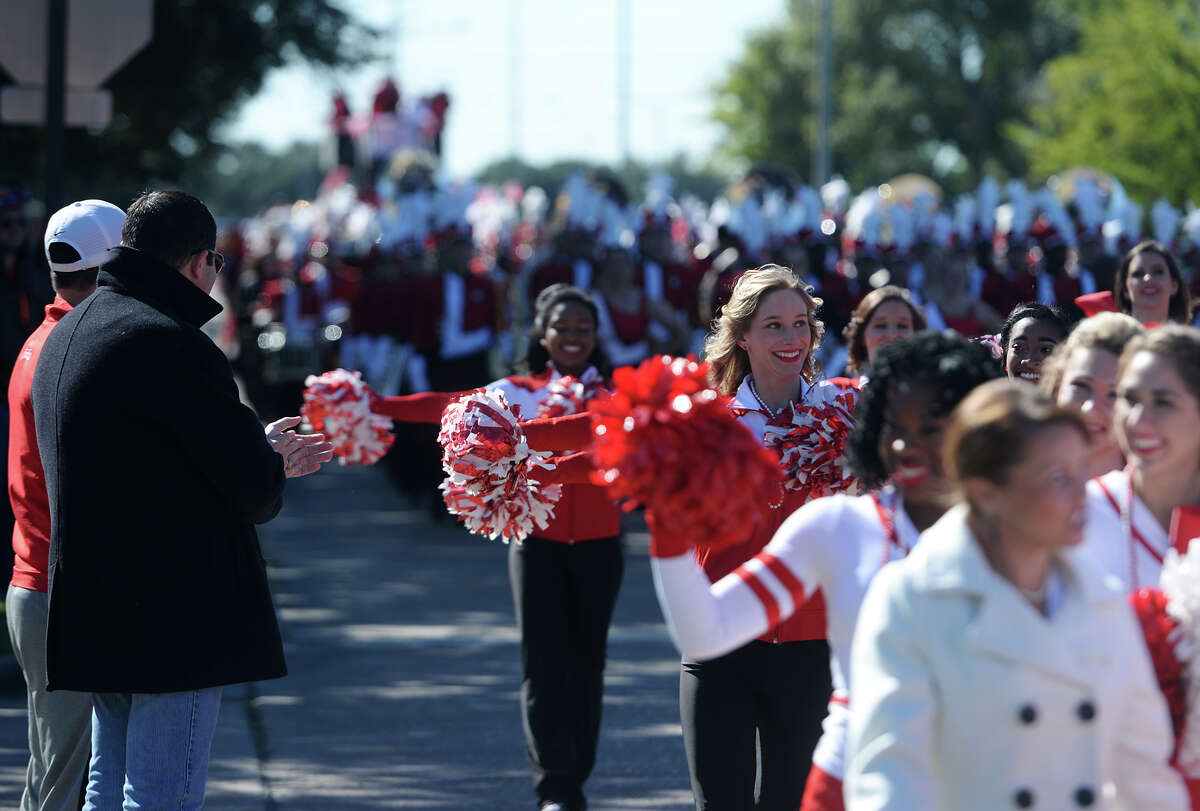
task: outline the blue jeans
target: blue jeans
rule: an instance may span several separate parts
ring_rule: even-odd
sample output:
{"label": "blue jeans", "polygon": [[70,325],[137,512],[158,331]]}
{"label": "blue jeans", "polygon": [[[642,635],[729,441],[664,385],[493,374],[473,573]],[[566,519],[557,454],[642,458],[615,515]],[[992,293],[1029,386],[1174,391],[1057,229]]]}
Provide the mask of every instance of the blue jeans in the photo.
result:
{"label": "blue jeans", "polygon": [[100,693],[93,694],[92,757],[84,811],[183,811],[202,808],[211,746],[220,707],[221,687],[193,691],[155,694]]}

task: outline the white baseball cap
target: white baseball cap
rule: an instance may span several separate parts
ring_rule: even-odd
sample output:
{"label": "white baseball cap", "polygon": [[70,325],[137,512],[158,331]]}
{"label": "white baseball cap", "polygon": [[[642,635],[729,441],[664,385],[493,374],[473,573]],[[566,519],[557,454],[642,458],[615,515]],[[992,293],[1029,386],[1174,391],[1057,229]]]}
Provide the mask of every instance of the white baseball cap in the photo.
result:
{"label": "white baseball cap", "polygon": [[[100,200],[91,199],[73,203],[57,211],[48,221],[44,237],[44,247],[51,270],[58,272],[71,272],[99,266],[104,260],[108,250],[120,244],[125,212],[113,204]],[[80,260],[69,263],[56,263],[50,260],[49,248],[52,243],[65,243],[79,254]]]}

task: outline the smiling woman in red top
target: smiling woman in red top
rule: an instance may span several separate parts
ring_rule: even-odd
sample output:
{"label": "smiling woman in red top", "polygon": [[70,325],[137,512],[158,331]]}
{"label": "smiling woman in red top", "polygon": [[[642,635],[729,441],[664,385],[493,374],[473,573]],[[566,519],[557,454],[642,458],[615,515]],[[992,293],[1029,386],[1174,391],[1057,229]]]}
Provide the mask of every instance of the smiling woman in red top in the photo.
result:
{"label": "smiling woman in red top", "polygon": [[[509,547],[509,571],[521,641],[522,665],[522,717],[535,791],[541,808],[582,809],[587,806],[582,789],[594,763],[600,722],[607,633],[623,573],[620,512],[600,486],[566,483],[549,527]],[[524,420],[573,413],[586,409],[586,401],[606,386],[607,360],[597,344],[597,306],[580,288],[555,283],[538,294],[526,361],[530,375],[508,377],[488,385],[489,390],[500,390]]]}
{"label": "smiling woman in red top", "polygon": [[[823,598],[818,594],[795,611],[791,618],[767,630],[760,638],[707,662],[683,659],[680,687],[681,721],[697,809],[798,809],[804,790],[806,768],[819,737],[831,685]],[[765,444],[773,444],[772,437],[786,437],[796,430],[808,408],[841,390],[827,382],[818,382],[813,355],[824,329],[814,313],[821,303],[789,269],[770,265],[746,272],[737,283],[705,345],[713,387],[734,397],[730,405],[733,415]],[[746,529],[745,541],[718,550],[698,549],[697,560],[714,583],[762,550],[782,521],[812,494],[788,490],[781,504],[763,505],[761,520]],[[756,771],[761,771],[760,790],[755,800]]]}

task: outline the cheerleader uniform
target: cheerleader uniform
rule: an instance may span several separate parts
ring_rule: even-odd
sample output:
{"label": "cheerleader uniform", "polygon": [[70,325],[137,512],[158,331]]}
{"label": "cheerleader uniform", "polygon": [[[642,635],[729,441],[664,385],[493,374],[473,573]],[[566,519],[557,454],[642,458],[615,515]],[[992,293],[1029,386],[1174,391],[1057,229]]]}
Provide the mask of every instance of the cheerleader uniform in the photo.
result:
{"label": "cheerleader uniform", "polygon": [[651,348],[649,340],[650,320],[644,308],[636,312],[615,311],[599,291],[592,291],[591,295],[596,305],[598,314],[597,331],[597,338],[614,367],[627,366],[635,366],[651,354]]}
{"label": "cheerleader uniform", "polygon": [[805,600],[819,590],[823,598],[833,689],[800,808],[804,811],[841,811],[849,698],[848,692],[850,644],[861,602],[874,575],[888,562],[905,556],[920,535],[905,512],[898,492],[889,487],[879,494],[855,497],[838,495],[811,501],[786,519],[765,549],[713,584],[688,555],[651,560],[656,589],[673,638],[688,658],[718,656],[753,635],[761,633],[810,604]]}
{"label": "cheerleader uniform", "polygon": [[[697,809],[783,809],[795,811],[803,795],[807,770],[795,766],[810,763],[832,687],[829,665],[829,648],[825,640],[825,606],[819,593],[791,610],[786,621],[766,623],[754,633],[739,636],[740,647],[724,646],[719,657],[702,660],[684,648],[680,682],[681,723]],[[789,492],[779,509],[767,509],[744,543],[718,550],[697,550],[695,561],[686,562],[706,583],[719,581],[765,547],[783,520],[803,503],[803,497]],[[755,393],[748,375],[730,404],[732,414],[763,442],[769,430],[784,429],[792,423],[792,406],[772,415]],[[801,401],[819,398],[818,387],[834,388],[832,384],[802,385]],[[756,736],[761,760],[760,789],[757,806],[754,798],[757,764]]]}
{"label": "cheerleader uniform", "polygon": [[[1104,572],[1117,578],[1131,594],[1141,588],[1159,586],[1165,555],[1171,544],[1168,534],[1133,489],[1131,469],[1127,468],[1110,472],[1087,483],[1087,524],[1082,548]],[[1200,809],[1200,780],[1184,774],[1193,809]],[[1181,555],[1188,550],[1180,548]]]}
{"label": "cheerleader uniform", "polygon": [[[509,570],[517,621],[521,633],[522,683],[522,720],[538,803],[557,802],[572,810],[586,807],[582,788],[594,764],[600,725],[607,635],[623,572],[620,513],[603,488],[590,484],[566,484],[549,527],[509,547]],[[523,419],[561,415],[585,409],[584,402],[566,404],[554,396],[560,375],[552,366],[537,376],[505,378],[486,387],[501,391]],[[580,378],[586,400],[603,386],[599,373],[590,367]]]}

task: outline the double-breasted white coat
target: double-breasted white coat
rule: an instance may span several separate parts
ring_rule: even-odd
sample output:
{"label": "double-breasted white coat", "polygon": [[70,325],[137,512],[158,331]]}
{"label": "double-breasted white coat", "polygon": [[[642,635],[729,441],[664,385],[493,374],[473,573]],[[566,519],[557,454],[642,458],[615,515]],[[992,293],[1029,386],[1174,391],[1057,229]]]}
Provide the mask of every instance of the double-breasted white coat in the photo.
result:
{"label": "double-breasted white coat", "polygon": [[1058,555],[1056,568],[1059,587],[1049,618],[1036,611],[1018,591],[991,568],[966,522],[966,511],[960,505],[931,527],[908,557],[884,567],[867,592],[852,642],[848,767],[845,790],[848,811],[907,808],[916,811],[1027,808],[1063,810],[1073,808],[1188,809],[1188,801],[1180,777],[1167,765],[1173,741],[1167,709],[1156,683],[1141,633],[1121,588],[1073,549]]}

